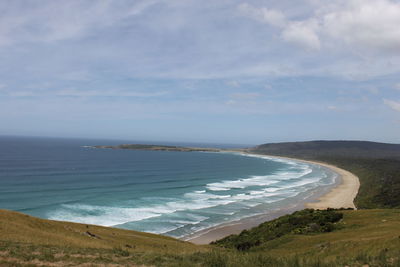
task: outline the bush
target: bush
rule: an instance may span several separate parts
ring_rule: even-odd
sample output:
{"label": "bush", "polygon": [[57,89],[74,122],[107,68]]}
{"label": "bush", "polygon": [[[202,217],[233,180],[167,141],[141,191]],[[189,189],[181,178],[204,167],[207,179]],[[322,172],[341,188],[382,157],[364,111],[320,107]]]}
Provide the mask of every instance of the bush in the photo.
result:
{"label": "bush", "polygon": [[277,219],[262,224],[249,230],[244,230],[238,235],[232,235],[216,241],[211,244],[229,248],[234,248],[240,251],[246,251],[254,247],[260,246],[269,241],[288,234],[305,234],[331,232],[337,228],[336,222],[340,221],[343,217],[343,214],[332,209],[323,210],[304,209],[306,210],[298,211],[290,215],[283,216]]}

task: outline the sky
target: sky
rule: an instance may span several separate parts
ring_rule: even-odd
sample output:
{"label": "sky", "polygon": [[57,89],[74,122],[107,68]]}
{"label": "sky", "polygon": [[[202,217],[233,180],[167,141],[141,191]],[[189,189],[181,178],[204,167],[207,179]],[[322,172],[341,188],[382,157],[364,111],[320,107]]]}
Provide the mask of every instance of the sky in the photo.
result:
{"label": "sky", "polygon": [[394,0],[273,0],[255,1],[229,0],[97,0],[74,0],[64,1],[42,0],[0,0],[0,135],[12,135],[99,138],[134,140],[254,144],[270,142],[314,140],[364,140],[400,143],[400,0]]}

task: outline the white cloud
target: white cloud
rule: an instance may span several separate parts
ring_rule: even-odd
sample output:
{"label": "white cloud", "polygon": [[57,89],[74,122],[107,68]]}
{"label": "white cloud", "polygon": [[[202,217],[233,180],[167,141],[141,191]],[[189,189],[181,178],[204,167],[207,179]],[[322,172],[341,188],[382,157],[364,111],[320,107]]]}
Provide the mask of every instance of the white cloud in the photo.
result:
{"label": "white cloud", "polygon": [[55,95],[57,96],[61,96],[84,97],[141,97],[145,98],[150,97],[157,97],[165,95],[169,93],[166,91],[144,92],[139,91],[119,90],[79,90],[75,89],[71,88],[73,89],[66,89],[58,91]]}
{"label": "white cloud", "polygon": [[354,44],[369,48],[400,51],[400,3],[397,1],[381,0],[352,0],[348,1],[337,1],[340,3],[332,10],[322,16],[322,20],[324,31],[333,38],[344,41],[349,44]]}
{"label": "white cloud", "polygon": [[394,88],[398,90],[400,90],[400,83],[398,83],[394,85]]}
{"label": "white cloud", "polygon": [[311,21],[306,21],[294,22],[290,23],[282,32],[282,36],[285,41],[291,42],[306,48],[317,50],[320,48],[320,41],[318,36],[316,32],[318,25],[316,21],[310,20]]}
{"label": "white cloud", "polygon": [[[308,75],[367,79],[371,77],[398,73],[400,69],[400,56],[383,55],[388,49],[382,48],[383,54],[371,54],[368,48],[372,47],[354,36],[359,32],[354,24],[357,20],[352,21],[346,18],[369,12],[356,11],[366,5],[380,3],[382,12],[388,10],[386,6],[393,6],[393,15],[384,21],[384,15],[376,14],[382,21],[370,18],[376,22],[373,26],[382,30],[371,30],[372,34],[392,29],[385,36],[395,40],[396,32],[393,26],[397,20],[397,3],[389,0],[333,0],[328,3],[324,0],[302,0],[295,5],[288,1],[250,1],[242,4],[238,1],[205,1],[155,0],[119,1],[103,0],[94,2],[85,0],[61,1],[42,0],[39,4],[34,1],[28,6],[23,0],[0,2],[0,10],[5,10],[0,17],[0,51],[2,62],[7,68],[1,69],[2,82],[13,84],[15,72],[25,79],[19,83],[25,84],[52,77],[67,83],[56,88],[70,87],[75,82],[94,80],[100,77],[106,79],[126,77],[141,78],[206,79],[219,78],[225,81],[239,79],[238,77],[267,77]],[[346,30],[347,25],[352,25],[354,32],[345,37],[341,32]],[[340,25],[335,26],[332,17],[337,17]],[[361,28],[370,27],[366,23],[359,23]],[[244,15],[252,20],[244,23]],[[301,48],[297,50],[287,44],[292,44]],[[383,45],[390,42],[383,38]],[[316,53],[304,53],[303,48],[308,51]],[[4,47],[5,43],[14,45]],[[238,11],[243,17],[238,17]]]}
{"label": "white cloud", "polygon": [[232,98],[238,100],[246,100],[255,99],[261,96],[260,95],[259,93],[235,93],[231,95]]}
{"label": "white cloud", "polygon": [[318,29],[318,25],[317,21],[313,19],[309,20],[301,21],[292,21],[288,20],[282,12],[278,10],[270,9],[263,7],[258,8],[251,5],[247,3],[243,3],[238,6],[238,10],[243,14],[248,17],[263,23],[273,26],[278,27],[282,32],[282,39],[287,42],[293,43],[302,47],[309,49],[316,49],[316,50],[320,48],[320,41],[316,31]]}
{"label": "white cloud", "polygon": [[59,76],[63,79],[71,81],[89,81],[91,78],[91,76],[89,72],[87,71],[70,71],[72,72],[65,73]]}
{"label": "white cloud", "polygon": [[272,9],[264,8],[266,7],[257,8],[247,3],[243,3],[238,6],[238,10],[243,14],[254,19],[264,23],[271,24],[269,25],[284,27],[287,22],[285,16],[281,11]]}
{"label": "white cloud", "polygon": [[338,107],[333,105],[331,105],[326,108],[329,110],[338,110]]}
{"label": "white cloud", "polygon": [[231,81],[227,81],[226,84],[229,86],[238,88],[236,87],[240,87],[240,82],[239,82],[236,80],[229,80]]}
{"label": "white cloud", "polygon": [[384,99],[383,102],[384,100],[384,104],[388,106],[394,110],[400,112],[400,102],[395,101],[391,100]]}
{"label": "white cloud", "polygon": [[157,0],[137,1],[133,4],[128,1],[124,1],[118,2],[105,0],[105,1],[44,1],[40,4],[26,7],[26,2],[20,1],[16,1],[0,3],[0,9],[4,8],[8,12],[4,12],[0,18],[0,46],[30,42],[49,42],[79,38],[103,28],[124,20],[128,17],[140,15],[147,8],[161,1]]}
{"label": "white cloud", "polygon": [[354,46],[358,49],[362,48],[375,49],[386,52],[400,52],[400,2],[388,0],[338,0],[332,1],[328,4],[320,2],[320,5],[315,5],[311,15],[301,20],[288,18],[281,11],[262,7],[255,7],[246,3],[238,6],[239,10],[252,19],[280,28],[282,32],[282,36],[285,41],[292,42],[307,48],[315,49],[319,49],[321,45],[321,40],[330,44],[337,41],[347,45]]}
{"label": "white cloud", "polygon": [[372,94],[376,95],[380,93],[380,89],[378,87],[370,85],[371,86],[367,86],[366,85],[365,90],[371,94]]}
{"label": "white cloud", "polygon": [[73,88],[67,88],[59,90],[53,90],[50,88],[46,89],[19,90],[3,90],[0,94],[1,95],[16,97],[36,97],[40,96],[67,97],[133,97],[144,98],[161,97],[170,93],[167,91],[149,91],[151,92],[128,90],[118,90],[120,89],[112,90],[84,90]]}

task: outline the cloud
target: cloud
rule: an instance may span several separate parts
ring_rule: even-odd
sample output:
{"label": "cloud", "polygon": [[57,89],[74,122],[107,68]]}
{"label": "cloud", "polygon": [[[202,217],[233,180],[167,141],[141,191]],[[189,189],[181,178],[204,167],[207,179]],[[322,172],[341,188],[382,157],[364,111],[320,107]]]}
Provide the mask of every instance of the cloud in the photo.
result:
{"label": "cloud", "polygon": [[314,50],[320,50],[320,41],[316,31],[318,28],[317,22],[313,20],[303,21],[290,23],[282,32],[282,38],[286,41],[294,43],[300,46]]}
{"label": "cloud", "polygon": [[400,102],[395,101],[391,100],[384,99],[384,101],[383,99],[385,105],[386,105],[392,109],[396,111],[400,112]]}
{"label": "cloud", "polygon": [[400,90],[400,83],[396,83],[394,86],[395,89]]}
{"label": "cloud", "polygon": [[273,26],[275,26],[284,27],[287,23],[285,15],[280,11],[279,10],[269,9],[264,7],[258,8],[255,7],[247,3],[243,3],[238,6],[238,10],[244,15],[252,18],[261,22],[269,24]]}
{"label": "cloud", "polygon": [[[20,87],[46,79],[52,79],[56,88],[83,87],[78,84],[102,80],[118,82],[125,79],[214,79],[233,80],[245,85],[240,79],[244,77],[281,77],[300,76],[341,77],[347,79],[367,79],[371,77],[398,73],[400,69],[400,55],[386,55],[390,49],[381,48],[382,53],[370,54],[368,48],[373,46],[362,43],[359,37],[355,40],[345,40],[341,33],[352,22],[344,18],[357,15],[357,9],[369,4],[381,3],[381,10],[387,12],[386,6],[393,6],[394,14],[398,5],[395,1],[371,0],[360,1],[352,0],[333,0],[328,2],[321,0],[301,0],[295,5],[286,0],[278,1],[215,1],[143,0],[133,1],[123,0],[117,1],[103,0],[94,2],[81,0],[61,1],[44,0],[40,2],[16,0],[0,2],[0,10],[4,10],[0,19],[0,51],[2,65],[8,67],[0,70],[2,82]],[[394,15],[384,23],[390,31],[386,35],[395,40],[396,32],[392,26],[397,19]],[[335,27],[332,17],[337,17],[342,26]],[[379,20],[374,27],[382,27]],[[385,27],[378,32],[386,32]],[[352,29],[358,33],[357,26]],[[356,38],[348,34],[347,38]]]}
{"label": "cloud", "polygon": [[329,105],[331,106],[327,106],[327,109],[330,110],[338,110],[338,107],[333,105]]}
{"label": "cloud", "polygon": [[14,97],[71,97],[131,97],[144,98],[161,97],[170,93],[167,91],[151,91],[147,92],[143,91],[125,90],[116,89],[110,90],[99,90],[89,89],[85,90],[73,88],[68,88],[59,90],[49,89],[44,89],[18,90],[11,90],[0,92],[0,95],[4,95]]}
{"label": "cloud", "polygon": [[344,41],[345,43],[358,45],[362,47],[371,48],[382,50],[390,50],[400,52],[400,3],[396,1],[382,0],[352,0],[348,1],[337,1],[339,4],[334,7],[335,8],[322,16],[323,30],[332,38]]}
{"label": "cloud", "polygon": [[81,97],[140,97],[144,98],[153,97],[159,97],[168,94],[168,92],[166,91],[144,92],[137,91],[121,90],[85,90],[69,89],[65,89],[59,91],[55,93],[56,96],[60,96]]}
{"label": "cloud", "polygon": [[371,94],[376,95],[380,93],[380,89],[378,87],[370,85],[366,86],[365,85],[364,89]]}
{"label": "cloud", "polygon": [[237,7],[241,12],[248,17],[263,23],[274,26],[281,30],[283,40],[297,44],[306,48],[318,50],[320,48],[322,40],[328,44],[333,41],[337,41],[351,46],[355,45],[360,48],[373,49],[385,52],[400,52],[400,2],[385,0],[336,0],[329,3],[313,1],[321,5],[316,5],[312,11],[311,15],[301,20],[288,18],[284,13],[279,10],[270,9],[263,7],[255,7],[247,3],[241,4]]}
{"label": "cloud", "polygon": [[89,72],[87,71],[70,71],[72,72],[65,73],[60,75],[60,78],[63,79],[71,81],[88,81],[92,78]]}
{"label": "cloud", "polygon": [[315,31],[317,30],[318,26],[315,20],[299,21],[289,21],[286,17],[281,11],[262,7],[257,8],[247,3],[243,3],[238,6],[239,12],[248,17],[258,21],[281,29],[281,36],[284,41],[296,44],[302,47],[309,49],[320,49],[320,43],[319,38]]}
{"label": "cloud", "polygon": [[237,100],[248,100],[255,99],[261,96],[260,95],[259,93],[235,93],[231,95],[231,97]]}
{"label": "cloud", "polygon": [[231,87],[237,87],[235,88],[240,87],[240,82],[239,82],[236,80],[229,80],[231,81],[227,81],[226,84]]}
{"label": "cloud", "polygon": [[14,44],[30,42],[52,42],[80,38],[84,37],[111,25],[121,22],[129,17],[140,15],[145,9],[161,1],[157,0],[135,1],[135,3],[123,0],[118,2],[105,0],[93,2],[91,1],[42,1],[41,4],[29,4],[25,1],[17,1],[5,2],[0,3],[0,9],[6,10],[0,18],[0,47]]}

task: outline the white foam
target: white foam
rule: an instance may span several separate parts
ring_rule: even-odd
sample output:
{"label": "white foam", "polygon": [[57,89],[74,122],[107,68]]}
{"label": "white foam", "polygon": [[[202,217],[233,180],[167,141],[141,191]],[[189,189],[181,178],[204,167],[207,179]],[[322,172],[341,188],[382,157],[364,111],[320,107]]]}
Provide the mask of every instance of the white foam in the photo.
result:
{"label": "white foam", "polygon": [[179,224],[181,225],[171,226],[165,226],[163,227],[157,226],[157,229],[149,229],[145,231],[156,234],[164,234],[171,231],[178,229],[184,226],[184,224]]}
{"label": "white foam", "polygon": [[282,188],[284,189],[300,187],[306,185],[311,184],[315,184],[317,186],[317,184],[316,183],[320,181],[320,179],[318,178],[310,178],[308,179],[304,179],[290,184]]}
{"label": "white foam", "polygon": [[283,163],[290,165],[294,165],[298,166],[299,165],[306,165],[301,162],[295,160],[282,158],[273,157],[264,155],[260,155],[243,153],[236,153],[234,154],[238,154],[242,156],[260,158],[265,159],[271,161]]}
{"label": "white foam", "polygon": [[210,183],[206,185],[206,188],[211,191],[227,191],[233,189],[243,189],[252,186],[265,186],[272,185],[284,180],[295,179],[300,179],[304,176],[309,174],[312,172],[312,168],[309,167],[305,168],[300,168],[300,171],[286,171],[278,172],[274,174],[262,176],[252,176],[248,178],[244,178],[235,180],[225,180],[221,182]]}
{"label": "white foam", "polygon": [[195,210],[228,204],[233,202],[236,200],[230,198],[230,195],[222,196],[210,194],[192,192],[184,195],[184,198],[173,201],[169,201],[163,204],[132,208],[122,207],[116,207],[100,206],[76,204],[65,204],[60,206],[62,207],[48,214],[48,219],[69,221],[107,226],[113,226],[160,216],[164,214],[170,214],[178,211]]}
{"label": "white foam", "polygon": [[167,212],[166,210],[156,206],[147,208],[125,208],[117,207],[97,206],[77,204],[62,204],[61,208],[49,213],[48,219],[70,221],[81,223],[94,224],[106,226],[110,226],[127,223],[128,222],[141,220],[159,216],[162,214]]}
{"label": "white foam", "polygon": [[[130,201],[131,207],[120,207],[74,204],[66,204],[49,214],[49,219],[70,221],[108,226],[121,225],[130,222],[136,222],[165,215],[172,219],[159,218],[174,225],[163,228],[152,229],[150,225],[148,231],[156,233],[166,233],[191,224],[202,228],[209,217],[191,213],[190,211],[201,210],[201,214],[212,213],[219,209],[216,213],[230,216],[247,207],[253,207],[263,203],[270,203],[299,194],[299,188],[313,183],[316,187],[319,181],[326,177],[326,173],[319,177],[306,176],[313,171],[313,166],[289,160],[273,158],[266,156],[260,156],[240,154],[244,156],[257,157],[284,163],[289,166],[285,169],[269,175],[259,176],[252,176],[245,178],[221,181],[207,184],[201,189],[186,193],[175,198],[165,198],[149,197],[140,199],[140,202]],[[153,205],[144,203],[161,203]],[[242,189],[239,193],[236,189]],[[134,207],[140,203],[140,207]],[[183,214],[175,212],[184,212]],[[209,209],[204,211],[201,209]]]}
{"label": "white foam", "polygon": [[199,191],[194,191],[194,193],[205,193],[207,191],[203,190],[197,190]]}
{"label": "white foam", "polygon": [[221,182],[211,183],[206,185],[207,189],[213,191],[225,191],[233,189],[242,189],[251,186],[266,186],[277,182],[279,181],[272,179],[270,175],[269,177],[268,175],[266,176],[253,176],[249,178],[244,179],[232,180],[226,180]]}

